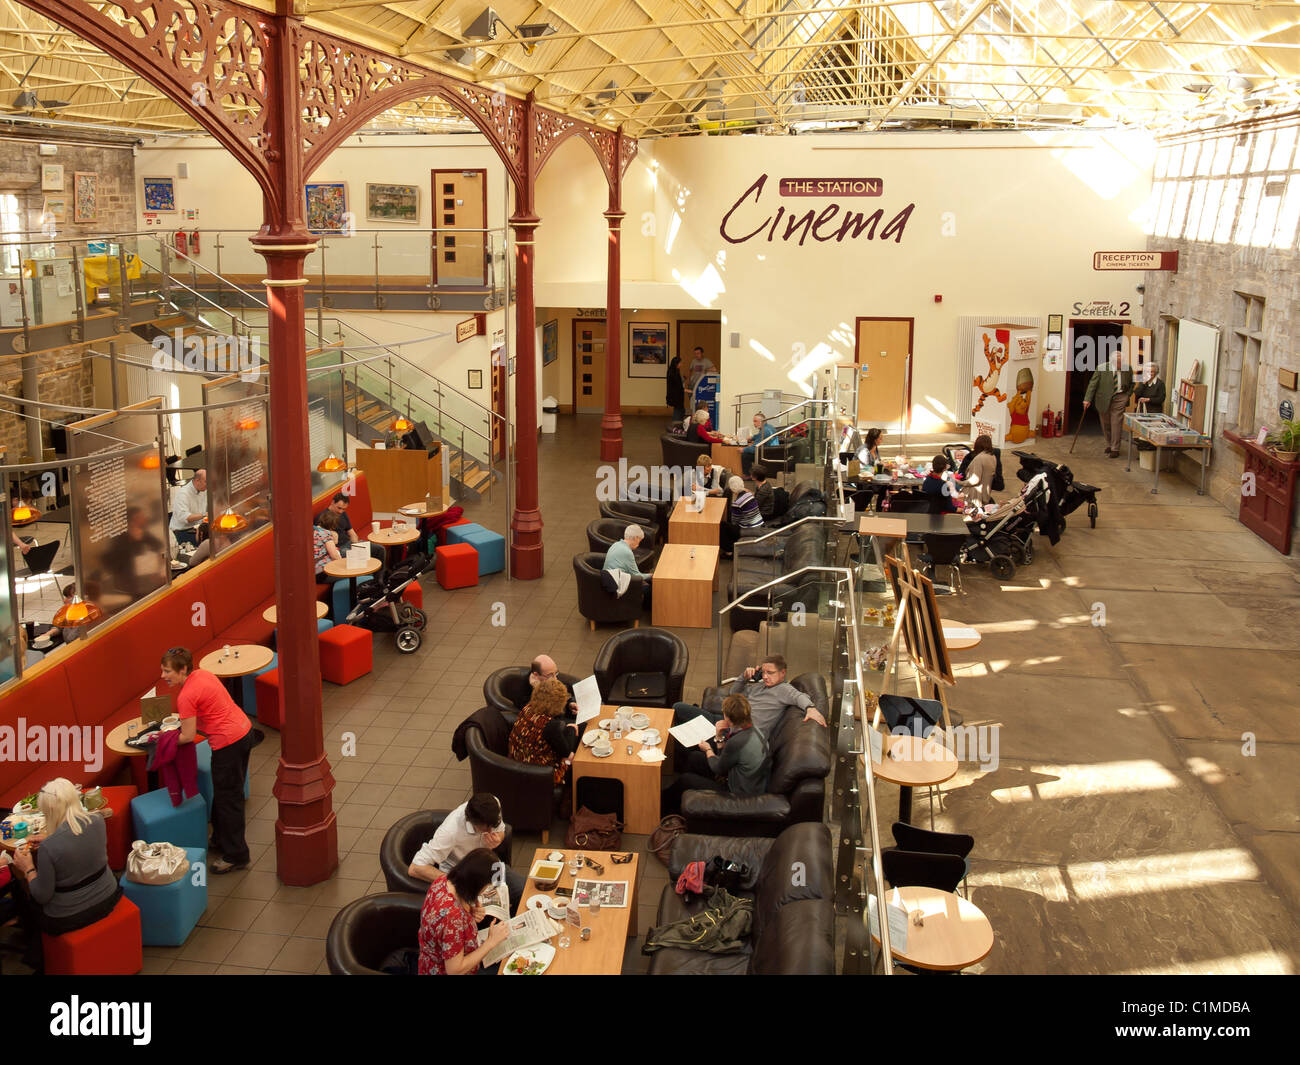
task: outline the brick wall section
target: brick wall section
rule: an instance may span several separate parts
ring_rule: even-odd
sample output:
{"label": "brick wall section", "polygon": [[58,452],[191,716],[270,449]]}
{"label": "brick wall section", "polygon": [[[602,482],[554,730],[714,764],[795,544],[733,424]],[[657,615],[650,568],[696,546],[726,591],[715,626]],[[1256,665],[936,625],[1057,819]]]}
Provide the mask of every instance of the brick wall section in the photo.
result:
{"label": "brick wall section", "polygon": [[[67,200],[67,221],[58,226],[56,240],[88,240],[107,234],[132,232],[136,217],[136,187],[133,156],[129,142],[117,147],[87,144],[51,132],[42,142],[58,144],[57,155],[40,156],[38,142],[0,137],[0,193],[15,194],[24,210],[24,222],[30,230],[40,229],[40,217],[46,196],[61,196]],[[82,359],[80,346],[55,349],[38,355],[38,401],[65,402],[80,406],[93,405],[93,375],[91,363]],[[25,420],[13,412],[12,405],[0,402],[0,445],[7,453],[6,462],[13,464],[41,459],[28,453]],[[98,173],[98,217],[95,222],[78,224],[73,221],[73,175],[79,171]],[[16,359],[0,361],[0,394],[23,395],[21,361]],[[64,167],[64,191],[41,192],[40,169],[42,163],[57,163]]]}

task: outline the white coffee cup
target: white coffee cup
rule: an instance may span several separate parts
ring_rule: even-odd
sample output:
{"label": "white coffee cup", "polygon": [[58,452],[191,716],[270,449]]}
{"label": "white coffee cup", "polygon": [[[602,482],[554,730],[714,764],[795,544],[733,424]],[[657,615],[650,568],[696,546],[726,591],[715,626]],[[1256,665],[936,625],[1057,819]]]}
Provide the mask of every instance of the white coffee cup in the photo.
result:
{"label": "white coffee cup", "polygon": [[559,921],[563,921],[567,916],[568,900],[563,898],[558,898],[553,900],[549,908],[549,915],[553,918]]}
{"label": "white coffee cup", "polygon": [[171,731],[180,728],[180,718],[176,713],[163,718],[161,724],[162,731]]}
{"label": "white coffee cup", "polygon": [[611,754],[613,749],[612,745],[607,741],[602,741],[593,745],[593,753],[599,756],[605,756]]}

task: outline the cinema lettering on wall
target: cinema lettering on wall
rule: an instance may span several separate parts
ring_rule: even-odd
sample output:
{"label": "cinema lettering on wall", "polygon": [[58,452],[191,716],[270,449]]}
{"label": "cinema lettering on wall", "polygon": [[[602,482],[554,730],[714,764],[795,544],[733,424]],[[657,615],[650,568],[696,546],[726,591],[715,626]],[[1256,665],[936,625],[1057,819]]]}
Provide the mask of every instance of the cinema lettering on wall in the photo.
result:
{"label": "cinema lettering on wall", "polygon": [[1005,323],[993,323],[978,329],[982,348],[974,356],[976,371],[972,384],[971,436],[989,435],[995,448],[1006,442],[1018,444],[1033,436],[1037,422],[1034,367],[1038,365],[1040,340],[1038,328]]}
{"label": "cinema lettering on wall", "polygon": [[[882,207],[869,212],[834,203],[800,212],[780,205],[765,214],[763,198],[769,175],[761,174],[736,200],[723,216],[719,229],[722,238],[732,244],[741,244],[755,238],[788,242],[795,240],[802,247],[810,235],[814,241],[842,243],[846,238],[901,242],[908,221],[915,207],[912,202],[886,219],[886,211]],[[783,178],[777,183],[780,197],[878,197],[883,195],[883,180],[878,178]]]}

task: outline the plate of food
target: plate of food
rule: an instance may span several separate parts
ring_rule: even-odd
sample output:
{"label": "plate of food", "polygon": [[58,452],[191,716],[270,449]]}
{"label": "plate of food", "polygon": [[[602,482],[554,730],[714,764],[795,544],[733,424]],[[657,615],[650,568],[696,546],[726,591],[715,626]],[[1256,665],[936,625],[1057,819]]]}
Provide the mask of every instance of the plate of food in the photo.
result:
{"label": "plate of food", "polygon": [[556,949],[545,942],[517,951],[506,960],[501,970],[503,975],[540,975],[545,972],[555,957]]}
{"label": "plate of food", "polygon": [[582,740],[584,745],[591,747],[603,740],[608,742],[609,734],[605,729],[588,729],[583,733]]}
{"label": "plate of food", "polygon": [[529,897],[526,903],[527,908],[532,909],[545,911],[550,907],[553,901],[550,895],[542,894],[537,894]]}

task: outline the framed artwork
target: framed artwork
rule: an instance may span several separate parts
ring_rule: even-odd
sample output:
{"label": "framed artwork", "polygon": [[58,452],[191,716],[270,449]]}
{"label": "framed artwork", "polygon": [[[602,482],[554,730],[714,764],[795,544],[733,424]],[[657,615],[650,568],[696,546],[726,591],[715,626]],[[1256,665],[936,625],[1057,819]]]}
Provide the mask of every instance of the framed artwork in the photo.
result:
{"label": "framed artwork", "polygon": [[41,191],[64,191],[64,168],[62,164],[42,163],[41,168]]}
{"label": "framed artwork", "polygon": [[67,219],[67,201],[65,196],[45,197],[42,213],[42,222],[64,223]]}
{"label": "framed artwork", "polygon": [[1049,333],[1060,333],[1063,329],[1063,315],[1057,314],[1049,314],[1048,319],[1048,324],[1047,328]]}
{"label": "framed artwork", "polygon": [[175,213],[177,209],[175,197],[174,178],[170,177],[143,177],[143,211],[151,213]]}
{"label": "framed artwork", "polygon": [[306,212],[307,227],[313,234],[342,234],[351,230],[348,208],[346,182],[310,182],[305,184]]}
{"label": "framed artwork", "polygon": [[544,367],[558,360],[558,320],[551,320],[543,325],[542,350]]}
{"label": "framed artwork", "polygon": [[668,363],[668,323],[629,323],[628,374],[629,378],[654,378],[663,376]]}
{"label": "framed artwork", "polygon": [[483,371],[480,369],[470,369],[468,372],[468,389],[483,389]]}
{"label": "framed artwork", "polygon": [[97,198],[98,176],[96,172],[74,172],[73,205],[75,223],[94,222],[98,220],[98,202]]}
{"label": "framed artwork", "polygon": [[382,184],[367,183],[366,187],[367,205],[367,219],[371,221],[381,221],[419,224],[419,188],[414,185]]}

